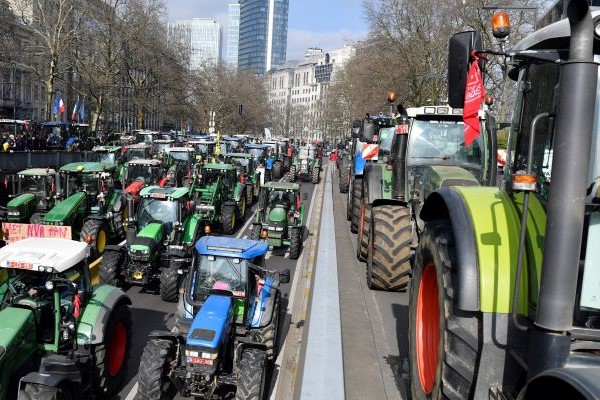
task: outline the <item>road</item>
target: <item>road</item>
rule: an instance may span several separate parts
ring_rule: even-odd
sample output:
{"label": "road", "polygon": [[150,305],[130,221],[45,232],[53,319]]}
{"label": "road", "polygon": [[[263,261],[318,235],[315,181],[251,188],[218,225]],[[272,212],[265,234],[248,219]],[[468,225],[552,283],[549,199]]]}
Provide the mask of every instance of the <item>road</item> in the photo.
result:
{"label": "road", "polygon": [[[171,330],[173,326],[176,303],[167,303],[162,301],[158,294],[143,292],[140,287],[130,287],[127,292],[132,301],[131,311],[132,315],[134,336],[130,355],[128,362],[125,384],[116,399],[133,400],[137,391],[137,375],[140,358],[150,332],[154,330]],[[267,253],[266,260],[267,268],[277,270],[290,269],[292,281],[288,284],[281,285],[282,299],[282,310],[287,310],[289,296],[295,274],[297,260],[289,260],[289,254],[286,247],[272,250]],[[307,182],[300,182],[303,202],[305,206],[305,219],[308,219],[315,186]],[[247,213],[246,224],[240,227],[234,236],[240,238],[249,238],[251,225],[256,205]],[[305,229],[305,239],[309,236],[310,229]],[[277,371],[274,371],[273,377],[277,377]],[[284,340],[280,337],[280,343]],[[283,336],[287,332],[282,332]]]}

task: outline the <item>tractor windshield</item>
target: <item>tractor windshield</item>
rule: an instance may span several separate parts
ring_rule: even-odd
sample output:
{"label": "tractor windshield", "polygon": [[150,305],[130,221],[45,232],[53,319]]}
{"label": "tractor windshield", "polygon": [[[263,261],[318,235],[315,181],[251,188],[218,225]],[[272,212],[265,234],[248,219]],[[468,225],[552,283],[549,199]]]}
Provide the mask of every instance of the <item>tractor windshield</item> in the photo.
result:
{"label": "tractor windshield", "polygon": [[244,297],[247,283],[247,277],[248,261],[243,259],[226,257],[220,257],[204,255],[199,258],[199,263],[193,278],[193,288],[194,298],[201,299],[205,296],[212,290],[229,290],[237,297]]}
{"label": "tractor windshield", "polygon": [[138,207],[137,218],[139,230],[143,228],[151,222],[157,222],[161,223],[165,229],[165,233],[169,234],[172,229],[173,223],[177,220],[178,202],[171,200],[166,200],[151,198],[143,198],[141,203]]}
{"label": "tractor windshield", "polygon": [[139,131],[136,135],[136,139],[138,143],[152,143],[154,137],[152,133],[139,133]]}
{"label": "tractor windshield", "polygon": [[191,157],[191,152],[185,151],[170,151],[169,154],[172,160],[176,162],[186,162],[190,161]]}
{"label": "tractor windshield", "polygon": [[194,143],[194,149],[195,149],[197,153],[204,155],[210,155],[214,153],[214,147],[215,145],[211,143]]}
{"label": "tractor windshield", "polygon": [[170,147],[172,147],[172,143],[155,143],[155,152],[158,154],[162,154],[167,152]]}
{"label": "tractor windshield", "polygon": [[160,178],[160,173],[159,169],[155,166],[138,164],[129,164],[126,170],[126,174],[125,179],[127,184],[128,184],[134,181],[140,181],[147,184],[151,184],[157,182]]}
{"label": "tractor windshield", "polygon": [[379,138],[380,142],[379,149],[380,154],[387,155],[391,153],[392,149],[392,145],[395,134],[396,127],[388,127],[386,128],[381,128],[379,131]]}
{"label": "tractor windshield", "polygon": [[104,164],[116,164],[116,153],[114,152],[102,152],[104,153],[99,153],[99,162],[103,163]]}
{"label": "tractor windshield", "polygon": [[237,167],[241,167],[242,170],[246,170],[247,166],[248,167],[250,160],[246,158],[238,157],[232,157],[231,159],[231,163]]}
{"label": "tractor windshield", "polygon": [[247,148],[247,153],[252,155],[254,159],[255,158],[260,158],[263,156],[264,152],[265,151],[261,148]]}
{"label": "tractor windshield", "polygon": [[90,197],[94,197],[99,194],[99,178],[94,174],[73,173],[75,174],[68,174],[66,181],[66,187],[65,191],[69,197],[76,192],[86,192]]}
{"label": "tractor windshield", "polygon": [[30,193],[36,193],[40,192],[45,193],[47,189],[47,183],[52,182],[52,177],[48,176],[31,176],[19,175],[18,180],[18,193],[15,194],[20,194],[25,192]]}
{"label": "tractor windshield", "polygon": [[483,145],[484,135],[480,135],[471,145],[465,147],[464,140],[464,125],[462,121],[415,120],[412,124],[409,137],[408,158],[408,163],[413,164],[427,164],[433,162],[438,163],[442,162],[449,165],[460,165],[469,164],[474,168],[483,168]]}
{"label": "tractor windshield", "polygon": [[298,156],[301,158],[314,158],[315,154],[315,149],[311,147],[303,147],[299,148]]}
{"label": "tractor windshield", "polygon": [[149,158],[150,152],[148,147],[128,147],[127,150],[127,160],[130,161],[136,159],[144,159]]}
{"label": "tractor windshield", "polygon": [[269,204],[271,208],[275,207],[280,206],[284,207],[287,211],[294,203],[294,193],[290,191],[280,190],[272,190],[269,194]]}

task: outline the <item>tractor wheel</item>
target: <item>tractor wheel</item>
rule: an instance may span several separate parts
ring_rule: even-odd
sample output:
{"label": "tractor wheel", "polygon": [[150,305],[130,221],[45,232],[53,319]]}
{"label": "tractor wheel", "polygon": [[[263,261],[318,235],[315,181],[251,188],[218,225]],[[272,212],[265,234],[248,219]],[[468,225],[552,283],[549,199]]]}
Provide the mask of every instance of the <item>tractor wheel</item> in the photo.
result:
{"label": "tractor wheel", "polygon": [[292,165],[290,168],[290,182],[296,182],[297,178],[297,169],[295,165]]}
{"label": "tractor wheel", "polygon": [[275,360],[278,354],[277,339],[279,329],[280,307],[280,293],[277,291],[271,322],[266,326],[255,331],[255,340],[265,346],[266,356],[268,362],[271,362]]}
{"label": "tractor wheel", "polygon": [[115,236],[119,242],[125,239],[126,235],[125,227],[126,221],[129,216],[129,212],[126,200],[122,200],[126,203],[119,212],[114,212],[112,218],[112,223],[114,228]]}
{"label": "tractor wheel", "polygon": [[273,177],[275,179],[280,179],[283,175],[283,166],[282,162],[278,160],[279,161],[274,161],[272,169]]}
{"label": "tractor wheel", "polygon": [[480,313],[456,311],[453,299],[455,295],[454,282],[456,272],[454,242],[452,230],[448,220],[439,220],[426,224],[417,253],[415,267],[410,287],[409,316],[409,357],[412,398],[417,400],[435,398],[439,399],[454,398],[472,399],[480,341]]}
{"label": "tractor wheel", "polygon": [[254,202],[254,185],[252,184],[247,184],[245,190],[246,188],[246,204],[247,206],[251,206]]}
{"label": "tractor wheel", "polygon": [[94,373],[94,388],[95,392],[98,396],[105,397],[111,396],[117,393],[120,388],[125,376],[131,345],[131,315],[128,306],[121,302],[112,310],[107,324],[104,329],[104,341],[98,345],[94,345],[92,350],[94,355],[95,364]]}
{"label": "tractor wheel", "polygon": [[104,255],[100,264],[99,269],[99,278],[100,282],[111,285],[117,287],[122,287],[122,281],[123,254],[118,251],[107,251]]}
{"label": "tractor wheel", "polygon": [[265,393],[266,371],[266,353],[261,350],[253,348],[248,348],[243,352],[239,366],[239,376],[237,388],[235,395],[235,400],[262,400]]}
{"label": "tractor wheel", "polygon": [[80,233],[80,241],[88,243],[90,246],[90,259],[94,260],[102,256],[109,238],[109,231],[106,223],[102,220],[88,219],[84,223]]}
{"label": "tractor wheel", "polygon": [[137,397],[140,400],[163,400],[172,399],[176,393],[176,389],[172,383],[169,374],[171,363],[174,361],[176,353],[175,345],[171,340],[158,338],[150,338],[145,346],[141,357],[138,378],[138,390]]}
{"label": "tractor wheel", "polygon": [[23,389],[19,390],[18,396],[18,400],[35,400],[39,399],[60,400],[74,400],[78,398],[77,394],[73,393],[73,389],[69,383],[64,382],[56,387],[48,385],[26,382]]}
{"label": "tractor wheel", "polygon": [[34,213],[30,218],[29,224],[42,224],[43,222],[43,215],[39,213]]}
{"label": "tractor wheel", "polygon": [[371,210],[371,206],[363,202],[361,208],[361,215],[359,223],[359,228],[357,234],[357,259],[362,262],[366,261],[368,256],[368,250],[370,230]]}
{"label": "tractor wheel", "polygon": [[300,255],[301,250],[302,246],[302,228],[298,227],[292,227],[290,234],[289,257],[291,259],[297,259]]}
{"label": "tractor wheel", "polygon": [[361,209],[362,193],[362,178],[355,177],[352,188],[351,201],[352,212],[351,215],[351,233],[358,233]]}
{"label": "tractor wheel", "polygon": [[403,206],[385,205],[371,209],[371,221],[367,262],[367,284],[372,289],[395,291],[406,289],[410,279],[411,266],[410,262],[411,256],[412,230],[410,209]]}
{"label": "tractor wheel", "polygon": [[237,219],[242,222],[245,220],[246,214],[246,206],[247,204],[246,199],[247,195],[246,194],[246,190],[244,189],[240,198],[240,200],[237,204],[237,210],[238,212]]}
{"label": "tractor wheel", "polygon": [[250,238],[253,240],[260,240],[261,231],[262,229],[262,225],[260,224],[253,224],[252,226]]}
{"label": "tractor wheel", "polygon": [[221,211],[221,219],[222,229],[223,233],[229,235],[233,233],[235,229],[236,224],[236,220],[237,208],[235,204],[223,204]]}
{"label": "tractor wheel", "polygon": [[287,156],[284,156],[283,161],[283,167],[286,172],[290,170],[291,164],[291,157]]}
{"label": "tractor wheel", "polygon": [[316,165],[314,165],[312,169],[311,174],[312,176],[311,183],[316,184],[320,183],[319,182],[320,176],[320,168]]}
{"label": "tractor wheel", "polygon": [[168,268],[162,268],[160,275],[160,294],[163,301],[170,302],[175,302],[178,300],[179,288],[179,279],[178,268],[169,266]]}
{"label": "tractor wheel", "polygon": [[346,210],[346,215],[347,221],[351,221],[352,217],[352,193],[354,193],[350,190],[348,190],[347,192],[346,201],[347,199]]}
{"label": "tractor wheel", "polygon": [[340,193],[347,193],[349,188],[350,180],[350,170],[347,166],[343,166],[340,170],[339,183],[339,189]]}

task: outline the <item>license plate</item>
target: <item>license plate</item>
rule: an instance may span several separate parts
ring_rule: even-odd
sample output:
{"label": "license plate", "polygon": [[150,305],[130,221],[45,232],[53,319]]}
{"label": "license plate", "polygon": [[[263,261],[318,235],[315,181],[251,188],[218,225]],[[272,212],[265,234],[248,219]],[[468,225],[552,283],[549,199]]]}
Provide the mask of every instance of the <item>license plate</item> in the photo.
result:
{"label": "license plate", "polygon": [[33,265],[32,263],[13,261],[9,261],[8,267],[10,268],[19,269],[29,270],[33,269]]}
{"label": "license plate", "polygon": [[191,363],[207,365],[213,365],[213,360],[196,357],[188,357],[188,362]]}

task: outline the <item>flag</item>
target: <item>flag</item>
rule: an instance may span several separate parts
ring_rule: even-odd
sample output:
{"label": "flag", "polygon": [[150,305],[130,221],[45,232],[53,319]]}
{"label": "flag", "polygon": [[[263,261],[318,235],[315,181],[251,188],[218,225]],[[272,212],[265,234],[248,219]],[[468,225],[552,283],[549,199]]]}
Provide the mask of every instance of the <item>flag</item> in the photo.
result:
{"label": "flag", "polygon": [[84,121],[85,117],[85,103],[82,101],[79,105],[79,115],[80,121]]}
{"label": "flag", "polygon": [[76,101],[72,112],[71,119],[73,121],[75,121],[77,114],[78,106],[79,108],[78,101]]}
{"label": "flag", "polygon": [[65,113],[65,107],[62,97],[59,97],[59,111],[61,114]]}
{"label": "flag", "polygon": [[484,100],[485,94],[481,74],[478,63],[480,57],[474,52],[472,52],[473,61],[468,72],[465,93],[465,98],[463,112],[465,146],[469,146],[480,134],[480,124],[478,114],[481,102]]}
{"label": "flag", "polygon": [[55,98],[53,105],[53,114],[58,114],[59,110],[59,97],[58,94]]}

